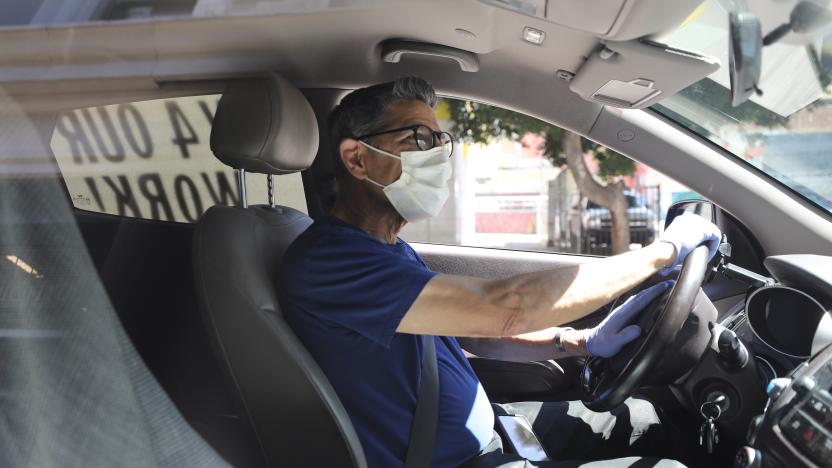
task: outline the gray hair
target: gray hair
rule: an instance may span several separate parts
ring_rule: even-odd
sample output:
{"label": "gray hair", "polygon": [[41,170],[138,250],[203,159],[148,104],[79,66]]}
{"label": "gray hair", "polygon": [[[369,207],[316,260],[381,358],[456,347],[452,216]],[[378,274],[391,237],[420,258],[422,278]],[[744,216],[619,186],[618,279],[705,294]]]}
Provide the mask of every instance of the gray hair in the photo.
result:
{"label": "gray hair", "polygon": [[428,105],[432,108],[436,106],[437,98],[434,90],[430,83],[419,77],[409,76],[392,81],[355,90],[344,97],[331,113],[329,119],[329,126],[332,148],[335,153],[336,169],[336,177],[340,179],[347,174],[337,150],[341,141],[347,138],[358,138],[362,136],[383,130],[388,123],[387,109],[393,103],[400,100],[418,100]]}

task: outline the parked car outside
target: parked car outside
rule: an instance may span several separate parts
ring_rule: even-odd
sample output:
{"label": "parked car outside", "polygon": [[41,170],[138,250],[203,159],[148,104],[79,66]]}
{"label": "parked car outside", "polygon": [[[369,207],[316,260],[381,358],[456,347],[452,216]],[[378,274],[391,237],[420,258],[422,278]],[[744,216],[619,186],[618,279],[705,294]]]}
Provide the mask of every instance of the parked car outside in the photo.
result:
{"label": "parked car outside", "polygon": [[[600,206],[585,198],[582,202],[586,205],[582,219],[582,228],[584,248],[584,253],[607,255],[611,254],[612,225],[610,213],[608,209]],[[655,211],[642,202],[634,194],[625,194],[628,206],[627,212],[630,231],[630,240],[631,248],[638,248],[649,244],[655,240],[658,229],[658,217]]]}

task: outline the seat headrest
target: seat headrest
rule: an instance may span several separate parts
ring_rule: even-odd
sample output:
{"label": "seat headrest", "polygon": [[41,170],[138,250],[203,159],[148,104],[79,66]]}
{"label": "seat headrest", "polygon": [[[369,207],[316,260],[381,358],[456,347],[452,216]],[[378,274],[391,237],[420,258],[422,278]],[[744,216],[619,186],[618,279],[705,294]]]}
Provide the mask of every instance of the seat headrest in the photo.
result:
{"label": "seat headrest", "polygon": [[256,173],[273,174],[284,174],[302,171],[311,165],[317,152],[319,142],[317,121],[311,106],[299,90],[286,80],[276,75],[269,77],[236,81],[228,85],[220,100],[212,125],[210,142],[213,154],[224,163],[234,168]]}

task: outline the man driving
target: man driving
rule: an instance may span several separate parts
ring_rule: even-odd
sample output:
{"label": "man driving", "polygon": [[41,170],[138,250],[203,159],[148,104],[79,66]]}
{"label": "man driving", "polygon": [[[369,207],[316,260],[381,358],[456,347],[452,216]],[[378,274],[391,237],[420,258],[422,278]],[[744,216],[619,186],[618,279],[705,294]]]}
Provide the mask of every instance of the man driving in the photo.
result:
{"label": "man driving", "polygon": [[[342,100],[329,117],[331,140],[339,168],[337,200],[330,214],[316,220],[291,246],[284,257],[280,276],[284,317],[328,377],[352,420],[370,467],[404,466],[419,393],[424,334],[434,340],[438,365],[439,406],[432,466],[514,466],[507,463],[525,463],[520,455],[503,453],[503,441],[494,431],[495,411],[462,351],[495,359],[537,361],[577,355],[612,356],[642,332],[633,322],[642,308],[669,289],[670,282],[657,283],[615,309],[595,328],[580,330],[558,327],[594,312],[663,268],[679,265],[690,251],[704,242],[714,255],[721,234],[716,226],[695,215],[681,215],[653,245],[595,262],[493,280],[432,272],[408,244],[396,236],[405,224],[435,216],[447,198],[454,144],[451,136],[440,130],[434,111],[436,97],[432,86],[420,78],[410,77],[353,91]],[[575,466],[587,460],[608,459],[603,466],[630,466],[636,461],[652,463],[638,466],[674,466],[675,462],[656,458],[669,455],[671,445],[651,403],[633,397],[613,412],[594,413],[578,402],[532,402],[495,405],[499,413],[526,416],[552,460],[532,466]]]}

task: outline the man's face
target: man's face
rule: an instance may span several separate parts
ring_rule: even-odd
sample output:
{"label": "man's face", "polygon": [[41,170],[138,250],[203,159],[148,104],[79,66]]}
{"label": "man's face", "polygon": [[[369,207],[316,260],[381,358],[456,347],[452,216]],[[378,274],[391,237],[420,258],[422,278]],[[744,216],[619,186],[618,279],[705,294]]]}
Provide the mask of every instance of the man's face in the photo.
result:
{"label": "man's face", "polygon": [[[439,131],[439,127],[433,108],[418,100],[401,100],[390,105],[387,110],[388,118],[387,128],[391,129],[417,125],[426,125],[435,131]],[[366,168],[366,176],[379,183],[386,186],[398,179],[402,172],[401,161],[379,153],[362,145],[358,147]],[[406,151],[420,151],[415,142],[413,130],[404,130],[400,132],[379,135],[368,139],[367,143],[377,148],[396,155]],[[380,187],[370,186],[380,192]]]}

